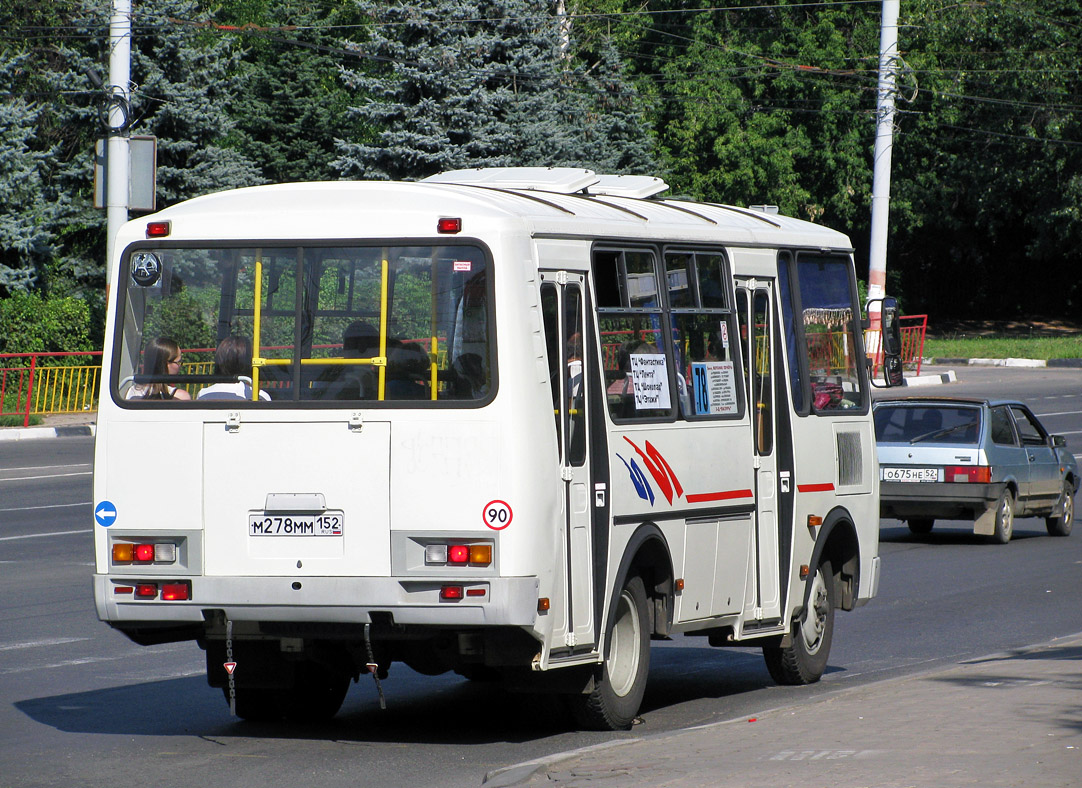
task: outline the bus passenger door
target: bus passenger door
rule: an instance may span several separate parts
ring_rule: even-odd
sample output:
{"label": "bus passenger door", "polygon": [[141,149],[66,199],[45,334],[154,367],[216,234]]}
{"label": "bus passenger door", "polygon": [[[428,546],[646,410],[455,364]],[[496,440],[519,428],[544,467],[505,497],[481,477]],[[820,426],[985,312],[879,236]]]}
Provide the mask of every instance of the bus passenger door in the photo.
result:
{"label": "bus passenger door", "polygon": [[774,357],[773,280],[737,280],[737,306],[745,371],[745,383],[753,434],[753,464],[755,468],[755,486],[756,516],[754,551],[755,582],[752,597],[745,600],[745,619],[764,621],[781,618],[779,570],[778,498],[778,472],[776,451],[777,413],[773,375],[778,368]]}
{"label": "bus passenger door", "polygon": [[[563,487],[565,516],[563,546],[566,587],[566,614],[564,643],[574,651],[596,643],[594,619],[594,549],[592,533],[592,509],[589,425],[587,406],[589,355],[593,353],[591,342],[586,342],[585,278],[582,274],[559,272],[541,272],[541,291],[554,413],[558,438],[560,471]],[[560,643],[554,639],[554,650]]]}

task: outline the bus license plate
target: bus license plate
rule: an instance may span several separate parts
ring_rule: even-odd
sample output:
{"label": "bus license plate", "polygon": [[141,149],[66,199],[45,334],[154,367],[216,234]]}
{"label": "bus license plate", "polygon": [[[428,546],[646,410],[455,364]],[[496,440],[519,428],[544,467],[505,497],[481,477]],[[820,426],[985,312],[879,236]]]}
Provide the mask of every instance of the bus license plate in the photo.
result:
{"label": "bus license plate", "polygon": [[942,481],[942,468],[898,468],[884,467],[882,471],[882,480],[885,481],[918,483],[923,482],[937,482]]}
{"label": "bus license plate", "polygon": [[328,511],[320,514],[249,514],[249,536],[343,536],[344,516],[343,511]]}

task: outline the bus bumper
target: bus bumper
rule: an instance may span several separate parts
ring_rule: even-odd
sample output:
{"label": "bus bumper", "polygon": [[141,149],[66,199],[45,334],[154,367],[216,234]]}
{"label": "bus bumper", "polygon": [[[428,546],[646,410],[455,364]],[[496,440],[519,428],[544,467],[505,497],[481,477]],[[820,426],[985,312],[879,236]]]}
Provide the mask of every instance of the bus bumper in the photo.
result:
{"label": "bus bumper", "polygon": [[[227,619],[240,622],[294,622],[360,624],[391,621],[395,624],[480,627],[497,626],[532,627],[537,617],[539,581],[534,577],[463,579],[450,580],[389,578],[196,576],[164,581],[159,577],[146,580],[145,584],[190,583],[189,599],[168,602],[155,595],[136,598],[132,589],[144,582],[130,577],[94,574],[95,601],[99,619],[123,630],[164,627],[181,629],[188,625],[202,625],[210,611],[222,611]],[[450,586],[461,588],[461,598],[447,598],[442,590]]]}

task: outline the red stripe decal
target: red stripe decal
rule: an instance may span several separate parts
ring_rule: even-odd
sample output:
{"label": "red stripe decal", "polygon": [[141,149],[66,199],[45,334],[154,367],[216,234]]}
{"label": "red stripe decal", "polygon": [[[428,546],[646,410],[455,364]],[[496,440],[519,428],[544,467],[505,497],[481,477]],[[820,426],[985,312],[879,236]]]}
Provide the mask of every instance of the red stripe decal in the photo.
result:
{"label": "red stripe decal", "polygon": [[752,489],[744,489],[742,490],[736,490],[699,494],[689,494],[685,497],[688,503],[710,502],[716,501],[729,500],[740,498],[749,498],[753,497]]}
{"label": "red stripe decal", "polygon": [[833,491],[835,488],[833,483],[820,483],[818,484],[809,484],[797,485],[797,490],[800,492],[818,492]]}

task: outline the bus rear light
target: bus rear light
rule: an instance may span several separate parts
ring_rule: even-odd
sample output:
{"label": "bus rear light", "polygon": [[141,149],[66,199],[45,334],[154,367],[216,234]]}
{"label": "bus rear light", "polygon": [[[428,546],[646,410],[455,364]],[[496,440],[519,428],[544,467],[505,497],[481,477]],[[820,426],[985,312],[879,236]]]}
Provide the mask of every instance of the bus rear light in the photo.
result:
{"label": "bus rear light", "polygon": [[426,565],[485,566],[491,565],[493,561],[493,545],[489,543],[463,544],[451,544],[434,543],[425,545],[424,561]]}
{"label": "bus rear light", "polygon": [[967,483],[982,483],[987,484],[991,482],[991,466],[946,466],[944,469],[944,478],[946,482]]}
{"label": "bus rear light", "polygon": [[177,556],[177,552],[176,545],[172,543],[156,543],[154,546],[154,559],[155,563],[175,563]]}
{"label": "bus rear light", "polygon": [[153,544],[136,544],[134,547],[134,559],[136,563],[149,563],[154,561],[155,549]]}
{"label": "bus rear light", "polygon": [[113,564],[118,564],[133,563],[135,554],[135,545],[130,543],[116,543],[112,545],[112,560]]}
{"label": "bus rear light", "polygon": [[477,565],[489,565],[492,561],[492,545],[488,544],[475,544],[470,546],[469,551],[469,563]]}
{"label": "bus rear light", "polygon": [[133,594],[135,589],[131,586],[114,586],[114,594]]}
{"label": "bus rear light", "polygon": [[466,589],[466,597],[484,597],[488,590],[484,587],[476,587],[472,588]]}
{"label": "bus rear light", "polygon": [[135,598],[148,599],[156,598],[158,593],[158,588],[156,584],[150,583],[140,583],[135,586]]}
{"label": "bus rear light", "polygon": [[153,221],[147,223],[146,232],[146,238],[158,238],[170,235],[171,229],[171,221]]}
{"label": "bus rear light", "polygon": [[437,223],[437,231],[441,234],[456,234],[462,231],[462,218],[440,217]]}
{"label": "bus rear light", "polygon": [[191,596],[189,583],[184,582],[177,583],[163,583],[161,590],[161,599],[164,601],[182,601],[189,600]]}
{"label": "bus rear light", "polygon": [[453,601],[462,599],[464,595],[464,586],[452,585],[441,586],[440,593],[441,600]]}

